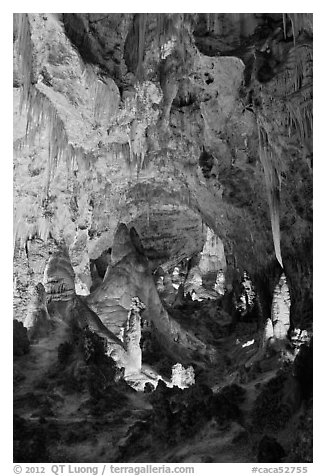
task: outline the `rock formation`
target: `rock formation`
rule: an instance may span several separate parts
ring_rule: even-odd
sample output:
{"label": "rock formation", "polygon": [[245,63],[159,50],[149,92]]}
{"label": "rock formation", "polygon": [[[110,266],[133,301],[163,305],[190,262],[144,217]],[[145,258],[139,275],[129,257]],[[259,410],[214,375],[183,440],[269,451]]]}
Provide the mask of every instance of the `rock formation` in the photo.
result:
{"label": "rock formation", "polygon": [[226,262],[224,252],[224,248],[222,240],[214,234],[214,232],[207,226],[207,234],[205,243],[202,251],[200,254],[201,257],[198,265],[203,274],[206,274],[212,272],[216,272],[219,270],[224,270],[226,267]]}
{"label": "rock formation", "polygon": [[141,335],[141,314],[145,307],[143,303],[136,296],[132,300],[124,333],[124,342],[126,346],[127,356],[126,370],[126,374],[140,372],[142,363],[142,354],[140,345]]}
{"label": "rock formation", "polygon": [[127,320],[133,297],[138,296],[145,306],[144,319],[153,323],[157,336],[167,352],[177,356],[182,352],[184,357],[189,358],[191,352],[198,351],[204,355],[208,349],[205,344],[198,339],[190,332],[185,331],[167,312],[163,306],[156,289],[147,258],[139,253],[131,241],[129,229],[122,223],[117,229],[112,250],[112,264],[103,282],[95,291],[85,298],[87,305],[99,316],[101,320],[116,336],[120,336],[120,330]]}
{"label": "rock formation", "polygon": [[75,276],[67,249],[63,248],[58,250],[53,254],[51,255],[44,272],[44,285],[48,298],[49,302],[54,301],[58,301],[62,302],[71,300],[75,295]]}
{"label": "rock formation", "polygon": [[192,366],[187,367],[189,368],[184,368],[179,362],[172,367],[172,375],[171,379],[172,383],[172,386],[176,386],[182,389],[190,386],[195,384],[195,375],[194,370]]}
{"label": "rock formation", "polygon": [[191,294],[194,300],[205,298],[217,299],[217,294],[224,294],[224,273],[226,269],[226,261],[224,251],[224,246],[222,240],[208,227],[206,227],[206,240],[201,251],[196,257],[192,257],[189,264],[189,269],[185,283],[185,290]]}
{"label": "rock formation", "polygon": [[263,341],[265,342],[263,343],[267,343],[271,340],[269,339],[273,339],[274,335],[273,324],[271,318],[268,318],[265,325]]}
{"label": "rock formation", "polygon": [[198,266],[194,266],[190,271],[187,277],[187,279],[185,283],[185,293],[190,292],[191,296],[193,292],[194,291],[197,295],[196,291],[200,290],[202,286],[202,279],[201,272]]}
{"label": "rock formation", "polygon": [[23,322],[26,317],[26,311],[28,308],[30,303],[30,299],[34,292],[36,285],[43,282],[44,272],[50,253],[56,252],[58,248],[54,240],[50,239],[45,242],[39,238],[33,238],[35,239],[28,240],[25,247],[16,246],[14,254],[14,313],[17,318]]}
{"label": "rock formation", "polygon": [[[312,350],[303,341],[313,336],[312,283],[313,51],[312,14],[301,13],[18,13],[13,17],[14,159],[14,313],[14,339],[15,365],[15,458],[18,462],[83,460],[112,461],[251,462],[258,457],[263,461],[290,458],[297,440],[284,441],[297,428],[297,434],[311,441],[311,390],[301,399],[304,381],[311,387]],[[290,339],[291,329],[305,331],[307,337]],[[276,434],[258,444],[270,424]],[[300,447],[296,453],[305,461],[312,456]],[[303,425],[299,414],[308,415]]]}
{"label": "rock formation", "polygon": [[287,284],[285,275],[283,272],[278,283],[274,289],[271,310],[271,317],[266,320],[264,331],[263,340],[264,344],[272,345],[276,349],[282,349],[286,343],[290,338],[289,332],[290,326],[290,314],[291,302],[288,285]]}
{"label": "rock formation", "polygon": [[76,233],[74,241],[70,247],[69,252],[72,266],[74,270],[75,276],[75,289],[77,294],[82,295],[86,295],[90,293],[90,289],[92,282],[90,270],[90,265],[89,260],[87,256],[83,251],[87,248],[88,238],[89,240],[87,230],[78,230],[78,232]]}
{"label": "rock formation", "polygon": [[289,330],[290,324],[290,312],[291,302],[289,293],[289,289],[287,284],[285,274],[283,273],[280,278],[279,283],[276,285],[273,296],[272,309],[272,315],[273,331],[275,339],[285,339]]}
{"label": "rock formation", "polygon": [[30,341],[43,337],[49,334],[49,333],[53,327],[53,323],[50,318],[47,308],[47,299],[45,289],[42,283],[38,283],[35,287],[34,292],[31,298],[30,304],[28,310],[27,316],[24,322],[24,325],[27,329],[27,333]]}
{"label": "rock formation", "polygon": [[108,344],[108,353],[121,366],[125,365],[126,354],[125,349],[123,344],[114,333],[105,326],[96,313],[91,310],[81,296],[77,295],[75,291],[75,275],[72,267],[68,250],[59,246],[56,252],[51,255],[46,266],[44,274],[44,284],[50,316],[54,316],[70,324],[74,323],[81,328],[88,328],[96,332],[106,340]]}

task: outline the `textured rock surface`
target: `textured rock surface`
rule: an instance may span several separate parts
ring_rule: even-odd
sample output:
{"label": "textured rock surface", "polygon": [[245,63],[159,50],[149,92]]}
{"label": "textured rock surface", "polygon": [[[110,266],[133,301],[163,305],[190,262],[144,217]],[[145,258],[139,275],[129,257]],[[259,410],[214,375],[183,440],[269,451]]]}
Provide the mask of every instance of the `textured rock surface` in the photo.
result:
{"label": "textured rock surface", "polygon": [[133,244],[127,226],[123,224],[118,227],[114,240],[112,251],[112,258],[113,264],[108,271],[103,282],[95,291],[85,298],[85,302],[100,318],[104,324],[118,336],[127,319],[132,300],[136,295],[143,302],[146,308],[144,312],[144,319],[153,323],[155,329],[162,344],[167,352],[179,354],[183,352],[185,358],[195,351],[205,354],[207,350],[206,345],[194,336],[191,332],[187,332],[173,319],[169,315],[163,306],[155,286],[148,259],[139,253]]}
{"label": "textured rock surface", "polygon": [[274,333],[272,320],[269,318],[268,318],[265,325],[264,336],[264,342],[266,343],[271,339],[274,337]]}
{"label": "textured rock surface", "polygon": [[185,293],[189,293],[192,297],[193,300],[199,300],[207,298],[216,299],[219,294],[224,294],[224,273],[227,268],[223,242],[209,227],[206,227],[206,240],[202,250],[198,255],[193,257],[188,264],[188,272],[184,283]]}
{"label": "textured rock surface", "polygon": [[75,291],[75,276],[68,251],[65,247],[58,246],[56,251],[51,255],[45,268],[44,275],[44,286],[46,294],[47,307],[51,318],[58,320],[57,325],[62,325],[62,321],[71,325],[76,325],[82,329],[87,328],[97,333],[104,338],[108,345],[108,352],[118,363],[121,367],[125,364],[126,352],[123,344],[110,329],[105,326],[97,314],[91,310],[81,296],[77,295]]}
{"label": "textured rock surface", "polygon": [[47,306],[47,302],[45,289],[42,283],[38,283],[35,288],[31,300],[26,318],[24,321],[24,325],[27,329],[27,333],[30,340],[38,339],[38,338],[47,336],[52,328],[52,324],[48,313]]}
{"label": "textured rock surface", "polygon": [[[312,335],[312,16],[308,14],[233,14],[82,13],[48,14],[14,14],[14,317],[37,328],[37,319],[47,311],[54,328],[31,344],[29,354],[15,357],[15,456],[18,462],[58,461],[166,462],[254,462],[261,437],[271,429],[273,435],[260,445],[262,461],[279,460],[284,447],[284,462],[298,454],[303,461],[311,460],[311,375],[312,347],[302,351],[284,337],[293,327]],[[144,305],[141,334],[142,364],[139,343],[139,313],[133,314],[129,344],[122,336],[135,295]],[[175,381],[193,368],[195,383],[182,390],[168,381],[177,361]],[[29,348],[22,324],[14,321],[22,350]],[[131,351],[137,372],[125,381],[122,367],[129,368]],[[32,293],[43,279],[47,299]],[[298,445],[293,429],[308,442],[307,450]],[[148,381],[157,389],[147,394],[129,389],[143,390]],[[289,289],[278,283],[283,272]],[[300,424],[300,414],[308,421]]]}
{"label": "textured rock surface", "polygon": [[[60,197],[60,220],[52,220],[54,226],[63,229],[66,238],[73,241],[72,201],[78,218],[77,223],[95,232],[88,246],[92,258],[102,253],[104,243],[112,240],[119,212],[123,222],[134,220],[143,228],[152,214],[153,226],[150,235],[153,241],[157,213],[162,213],[164,203],[168,208],[166,216],[177,222],[178,210],[183,207],[185,215],[197,213],[222,237],[226,244],[233,242],[240,225],[243,237],[237,240],[238,261],[263,263],[269,253],[267,235],[257,221],[252,215],[250,201],[255,195],[257,208],[264,208],[264,193],[261,186],[261,172],[255,163],[246,163],[246,156],[254,153],[256,125],[252,113],[243,108],[243,102],[239,95],[245,67],[240,58],[206,56],[202,53],[192,56],[196,50],[186,42],[191,59],[176,77],[177,92],[170,108],[168,98],[163,98],[158,84],[149,79],[138,86],[132,72],[128,72],[121,54],[131,20],[130,15],[107,16],[92,20],[83,14],[64,15],[62,24],[59,17],[31,15],[30,20],[35,60],[33,74],[38,77],[37,90],[56,112],[68,134],[68,142],[86,151],[87,161],[79,159],[73,168],[77,181],[71,174],[67,191]],[[117,90],[103,88],[103,81],[97,75],[99,69],[88,66],[84,70],[76,49],[70,48],[66,33],[78,47],[82,33],[75,33],[84,24],[87,40],[80,53],[84,61],[97,58],[99,68],[110,65],[105,81],[111,85],[115,82],[125,93],[134,87],[134,95],[119,102]],[[152,128],[159,115],[152,109],[155,103],[163,106],[165,117],[169,108],[169,129]],[[107,40],[116,45],[117,62],[114,68],[102,49]],[[57,186],[64,183],[63,176],[65,169],[59,161],[52,184],[54,197]],[[264,244],[255,255],[251,255],[251,245],[246,243],[249,226],[255,245],[264,240]],[[145,60],[149,74],[158,64],[159,58],[155,59],[149,50]],[[48,212],[58,216],[56,198],[47,205]],[[237,194],[240,182],[248,184],[246,197]],[[118,209],[106,205],[122,196]],[[225,201],[229,212],[238,222],[233,224],[226,216]],[[170,231],[169,243],[173,243],[180,233]],[[209,160],[201,155],[201,144],[205,146]],[[92,178],[97,181],[99,188],[92,190]],[[33,180],[42,180],[42,168],[39,173]],[[177,155],[178,167],[171,159]],[[112,29],[108,35],[106,28],[109,24]],[[255,240],[256,227],[260,238]],[[101,111],[108,111],[109,117],[103,115]],[[174,53],[167,57],[174,61]],[[105,134],[109,124],[111,133]],[[80,196],[80,185],[85,193]]]}
{"label": "textured rock surface", "polygon": [[57,251],[57,246],[51,239],[46,242],[40,239],[35,239],[27,241],[26,246],[22,248],[16,247],[14,254],[14,315],[18,320],[23,321],[26,317],[28,307],[36,285],[43,282],[45,268],[49,257],[49,253]]}
{"label": "textured rock surface", "polygon": [[223,243],[220,238],[216,236],[210,228],[207,228],[207,234],[205,243],[203,249],[201,253],[201,258],[199,263],[199,267],[204,274],[210,272],[215,272],[219,270],[224,270],[226,267],[226,262]]}
{"label": "textured rock surface", "polygon": [[124,333],[124,340],[126,347],[128,361],[126,367],[126,373],[140,372],[142,364],[142,354],[140,345],[141,335],[141,313],[145,308],[144,304],[136,297],[134,297],[131,304],[127,322]]}
{"label": "textured rock surface", "polygon": [[44,285],[49,301],[70,301],[75,295],[75,277],[68,252],[65,248],[56,251],[50,258],[46,266],[44,273]]}
{"label": "textured rock surface", "polygon": [[184,368],[181,364],[177,363],[172,368],[172,379],[171,377],[172,386],[176,386],[183,389],[188,387],[191,385],[195,384],[195,375],[194,370],[192,366],[187,367],[189,368]]}
{"label": "textured rock surface", "polygon": [[89,294],[92,281],[90,270],[90,263],[87,254],[84,252],[87,248],[87,244],[89,239],[88,235],[87,230],[78,230],[75,236],[74,241],[70,247],[69,252],[71,259],[71,263],[73,267],[75,274],[75,289],[77,294],[81,295],[85,295]]}
{"label": "textured rock surface", "polygon": [[[15,52],[16,64],[15,105],[18,101],[17,86],[24,86],[28,114],[15,112],[15,235],[23,244],[27,236],[63,236],[73,257],[79,293],[87,294],[90,288],[89,259],[96,259],[112,245],[114,232],[119,222],[133,224],[142,238],[146,253],[154,265],[175,266],[183,259],[201,251],[203,242],[200,223],[205,222],[223,242],[226,253],[232,255],[237,267],[253,276],[269,265],[273,247],[268,214],[271,209],[275,242],[278,234],[278,219],[282,230],[282,254],[295,309],[304,298],[311,271],[306,251],[311,239],[311,174],[309,169],[310,103],[305,104],[307,115],[300,118],[296,108],[283,108],[283,97],[301,89],[295,79],[299,74],[309,93],[311,25],[300,20],[301,36],[294,46],[279,35],[277,25],[283,26],[282,14],[271,19],[262,15],[212,15],[168,16],[161,38],[157,33],[165,22],[158,15],[106,14],[31,15],[16,17]],[[281,200],[278,217],[272,195],[278,186],[273,169],[282,177]],[[269,48],[271,57],[283,64],[284,70],[273,70],[264,51]],[[294,256],[303,256],[305,271],[297,273]],[[306,61],[307,67],[300,72],[293,72],[294,61]],[[293,122],[289,140],[285,117],[292,114]],[[247,42],[243,49],[239,48],[239,30]],[[267,182],[267,196],[264,182],[270,171],[273,184]],[[303,149],[299,144],[301,128],[305,135]],[[37,189],[44,198],[39,201],[32,192]],[[271,152],[272,167],[263,158]],[[139,65],[138,44],[144,62]],[[28,132],[27,139],[23,140],[26,123]],[[270,70],[267,81],[261,76]],[[268,117],[277,117],[277,121],[270,122]],[[49,157],[47,143],[51,144]],[[253,55],[254,47],[259,54]]]}
{"label": "textured rock surface", "polygon": [[286,280],[285,274],[283,273],[280,278],[279,282],[275,288],[273,297],[272,308],[272,315],[273,331],[275,339],[285,339],[289,330],[290,324],[290,311],[291,303],[288,286]]}

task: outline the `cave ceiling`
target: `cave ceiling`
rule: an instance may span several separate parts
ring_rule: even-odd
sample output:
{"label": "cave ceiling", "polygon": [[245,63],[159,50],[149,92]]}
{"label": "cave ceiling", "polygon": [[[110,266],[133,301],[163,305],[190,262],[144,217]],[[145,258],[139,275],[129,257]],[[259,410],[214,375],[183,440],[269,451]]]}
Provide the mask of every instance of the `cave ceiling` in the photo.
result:
{"label": "cave ceiling", "polygon": [[309,14],[150,14],[67,13],[63,14],[14,14],[14,229],[17,246],[23,246],[33,238],[63,240],[71,250],[78,242],[80,251],[93,261],[111,247],[115,230],[120,222],[136,229],[154,269],[159,266],[171,267],[203,250],[207,225],[222,239],[227,254],[232,256],[236,267],[254,274],[277,260],[282,266],[292,268],[294,253],[305,255],[312,237],[312,22]]}

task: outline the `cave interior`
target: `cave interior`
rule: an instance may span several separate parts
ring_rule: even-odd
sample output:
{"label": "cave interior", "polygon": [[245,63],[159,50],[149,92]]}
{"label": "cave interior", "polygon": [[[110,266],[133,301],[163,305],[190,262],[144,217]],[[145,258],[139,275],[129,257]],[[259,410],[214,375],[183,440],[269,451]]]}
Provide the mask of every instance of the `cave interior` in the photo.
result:
{"label": "cave interior", "polygon": [[13,15],[13,67],[14,311],[13,322],[14,462],[52,462],[289,463],[312,463],[313,221],[313,119],[313,36],[312,13],[21,13]]}

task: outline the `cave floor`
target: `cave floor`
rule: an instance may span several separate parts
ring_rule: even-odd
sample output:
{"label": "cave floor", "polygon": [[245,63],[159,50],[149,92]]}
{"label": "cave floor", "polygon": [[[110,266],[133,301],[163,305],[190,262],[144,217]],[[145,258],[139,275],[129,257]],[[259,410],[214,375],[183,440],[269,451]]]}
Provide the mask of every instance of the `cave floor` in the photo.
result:
{"label": "cave floor", "polygon": [[[67,339],[68,328],[58,324],[49,337],[41,339],[38,343],[32,345],[28,356],[14,358],[14,413],[25,420],[30,430],[41,427],[46,431],[51,442],[51,461],[76,462],[115,462],[119,461],[140,462],[250,462],[255,460],[252,451],[253,440],[246,428],[253,403],[257,395],[257,387],[274,376],[277,369],[268,370],[242,385],[246,390],[246,398],[241,407],[244,417],[242,424],[232,422],[222,428],[211,420],[191,438],[171,447],[162,445],[153,438],[145,438],[145,446],[140,447],[137,455],[120,452],[128,439],[128,432],[138,421],[145,421],[152,407],[146,393],[133,391],[127,394],[127,400],[124,406],[113,410],[107,409],[98,415],[91,415],[86,404],[89,396],[86,392],[72,393],[66,392],[52,373],[58,357],[58,346]],[[237,337],[232,335],[219,341],[219,352],[233,359],[233,368],[240,362],[249,361],[258,349],[242,348],[241,344],[235,345]],[[212,370],[210,374],[211,386],[214,392],[225,386],[235,382],[238,377],[238,371],[225,372],[221,381]],[[144,376],[149,373],[151,369],[144,367]]]}

